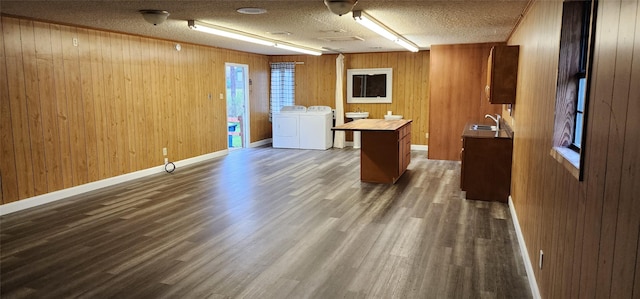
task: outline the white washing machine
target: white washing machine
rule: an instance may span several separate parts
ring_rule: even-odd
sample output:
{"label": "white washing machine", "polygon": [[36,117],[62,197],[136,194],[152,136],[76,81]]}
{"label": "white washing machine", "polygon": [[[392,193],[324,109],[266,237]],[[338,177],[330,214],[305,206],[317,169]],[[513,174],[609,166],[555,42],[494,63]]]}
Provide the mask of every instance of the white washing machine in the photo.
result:
{"label": "white washing machine", "polygon": [[331,147],[333,141],[331,128],[333,124],[333,112],[331,107],[327,106],[311,106],[307,108],[307,112],[300,115],[300,148],[305,149],[316,149],[325,150]]}
{"label": "white washing machine", "polygon": [[272,116],[272,132],[273,136],[272,141],[273,148],[300,148],[300,132],[299,127],[300,119],[300,115],[306,113],[306,106],[293,105],[295,106],[288,106],[282,107],[280,112],[274,113]]}

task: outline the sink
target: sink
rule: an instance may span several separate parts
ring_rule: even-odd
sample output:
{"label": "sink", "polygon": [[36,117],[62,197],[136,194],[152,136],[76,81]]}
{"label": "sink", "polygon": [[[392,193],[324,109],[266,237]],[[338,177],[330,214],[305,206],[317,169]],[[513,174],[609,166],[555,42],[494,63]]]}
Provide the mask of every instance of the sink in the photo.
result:
{"label": "sink", "polygon": [[496,131],[498,130],[496,126],[492,125],[482,125],[476,124],[471,126],[471,130],[475,130],[490,131]]}
{"label": "sink", "polygon": [[[345,115],[348,118],[350,118],[354,120],[364,119],[368,117],[369,117],[369,112],[346,112]],[[359,131],[354,131],[353,134],[353,148],[360,148],[361,146],[361,132]]]}
{"label": "sink", "polygon": [[346,112],[345,115],[348,118],[350,118],[355,120],[362,119],[369,117],[369,112]]}
{"label": "sink", "polygon": [[387,120],[400,120],[404,117],[401,115],[384,115],[384,119]]}

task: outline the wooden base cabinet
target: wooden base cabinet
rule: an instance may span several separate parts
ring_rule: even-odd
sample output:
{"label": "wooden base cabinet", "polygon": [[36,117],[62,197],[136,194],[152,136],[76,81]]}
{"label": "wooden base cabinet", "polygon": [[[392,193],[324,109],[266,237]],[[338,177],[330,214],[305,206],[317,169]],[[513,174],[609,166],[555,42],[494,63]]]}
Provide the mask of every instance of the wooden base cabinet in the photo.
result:
{"label": "wooden base cabinet", "polygon": [[487,138],[463,137],[463,146],[461,156],[462,160],[461,179],[461,189],[466,191],[466,199],[507,202],[510,194],[511,173],[512,165],[513,140],[509,138]]}
{"label": "wooden base cabinet", "polygon": [[362,131],[361,138],[361,181],[373,183],[386,183],[391,184],[395,183],[406,170],[410,162],[411,156],[411,122],[394,131]]}
{"label": "wooden base cabinet", "polygon": [[332,130],[345,131],[361,131],[361,181],[373,183],[383,183],[392,184],[396,182],[405,171],[410,162],[411,156],[411,120],[361,119],[332,128]]}

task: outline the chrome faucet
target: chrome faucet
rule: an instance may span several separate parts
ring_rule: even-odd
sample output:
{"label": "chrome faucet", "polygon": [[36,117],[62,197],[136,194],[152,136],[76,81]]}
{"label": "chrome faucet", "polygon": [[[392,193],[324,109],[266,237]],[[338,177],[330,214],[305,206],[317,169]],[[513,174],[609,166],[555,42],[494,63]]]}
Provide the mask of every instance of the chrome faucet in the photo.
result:
{"label": "chrome faucet", "polygon": [[496,117],[491,116],[493,115],[487,114],[486,113],[485,118],[490,118],[494,121],[496,122],[496,128],[498,132],[500,129],[500,122],[501,116],[498,114],[496,114]]}

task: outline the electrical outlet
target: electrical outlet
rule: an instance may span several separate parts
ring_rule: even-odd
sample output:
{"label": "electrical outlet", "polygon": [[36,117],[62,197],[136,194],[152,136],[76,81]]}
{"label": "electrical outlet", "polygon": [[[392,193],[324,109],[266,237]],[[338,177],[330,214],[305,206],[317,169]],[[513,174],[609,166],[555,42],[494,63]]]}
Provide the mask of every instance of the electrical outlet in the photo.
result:
{"label": "electrical outlet", "polygon": [[166,156],[167,156],[167,149],[165,146],[163,149],[163,155]]}
{"label": "electrical outlet", "polygon": [[429,136],[429,133],[425,133],[425,136],[428,140]]}
{"label": "electrical outlet", "polygon": [[543,265],[543,250],[540,250],[539,257],[539,269],[542,269]]}
{"label": "electrical outlet", "polygon": [[224,98],[224,97],[223,93],[220,93],[219,95],[219,99],[223,100]]}
{"label": "electrical outlet", "polygon": [[73,38],[72,39],[72,43],[74,47],[78,47],[78,39],[79,38],[75,37]]}

